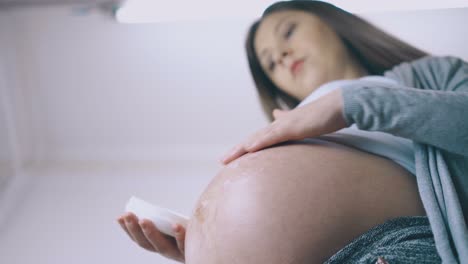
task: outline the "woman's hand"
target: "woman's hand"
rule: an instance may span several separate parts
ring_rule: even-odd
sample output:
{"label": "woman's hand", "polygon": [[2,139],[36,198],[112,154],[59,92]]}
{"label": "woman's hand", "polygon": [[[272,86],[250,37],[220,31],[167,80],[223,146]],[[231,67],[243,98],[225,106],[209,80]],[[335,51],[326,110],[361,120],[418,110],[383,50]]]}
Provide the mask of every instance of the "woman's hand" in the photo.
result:
{"label": "woman's hand", "polygon": [[173,228],[177,238],[161,233],[150,220],[143,219],[139,221],[137,217],[132,213],[127,213],[118,218],[118,222],[131,239],[141,247],[147,250],[158,253],[166,257],[185,264],[185,253],[184,249],[185,237],[185,228],[181,225],[177,225]]}
{"label": "woman's hand", "polygon": [[249,152],[253,152],[275,144],[290,140],[299,140],[311,137],[314,137],[334,132],[348,126],[344,118],[343,111],[343,102],[340,88],[333,91],[312,102],[292,110],[286,111],[275,109],[273,113],[275,120],[266,127],[253,134],[249,139],[233,148],[221,161],[224,165]]}

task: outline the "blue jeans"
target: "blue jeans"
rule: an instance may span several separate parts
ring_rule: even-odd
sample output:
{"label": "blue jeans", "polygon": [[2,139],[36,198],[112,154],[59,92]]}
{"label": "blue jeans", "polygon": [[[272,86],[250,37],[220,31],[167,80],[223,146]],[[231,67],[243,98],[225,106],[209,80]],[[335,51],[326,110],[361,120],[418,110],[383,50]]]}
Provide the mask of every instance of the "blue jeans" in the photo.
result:
{"label": "blue jeans", "polygon": [[430,264],[441,263],[441,260],[437,252],[429,221],[426,216],[406,216],[392,219],[385,222],[372,228],[354,240],[349,244],[337,252],[324,263],[327,264],[356,263],[375,264],[380,256],[389,264]]}

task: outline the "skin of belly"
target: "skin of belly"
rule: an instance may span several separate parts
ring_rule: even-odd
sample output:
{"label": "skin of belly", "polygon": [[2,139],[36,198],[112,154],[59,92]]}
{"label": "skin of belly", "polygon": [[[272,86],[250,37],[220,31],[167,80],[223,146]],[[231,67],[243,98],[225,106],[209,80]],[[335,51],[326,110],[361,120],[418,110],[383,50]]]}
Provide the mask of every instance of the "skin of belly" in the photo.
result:
{"label": "skin of belly", "polygon": [[197,202],[186,231],[185,250],[186,264],[256,264],[260,263],[283,264],[321,263],[367,230],[390,219],[401,216],[426,215],[417,188],[415,177],[399,165],[388,159],[348,147],[306,142],[301,142],[283,144],[245,155],[225,166],[212,180],[202,194]]}

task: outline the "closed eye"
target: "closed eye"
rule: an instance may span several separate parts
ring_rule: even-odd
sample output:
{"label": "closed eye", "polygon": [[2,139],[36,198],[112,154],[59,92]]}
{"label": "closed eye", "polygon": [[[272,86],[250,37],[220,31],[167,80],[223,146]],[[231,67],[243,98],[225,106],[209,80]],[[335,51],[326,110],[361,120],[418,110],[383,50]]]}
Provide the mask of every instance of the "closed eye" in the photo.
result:
{"label": "closed eye", "polygon": [[286,39],[290,38],[290,37],[295,29],[296,25],[297,24],[291,24],[288,28],[288,29],[285,34],[284,36]]}

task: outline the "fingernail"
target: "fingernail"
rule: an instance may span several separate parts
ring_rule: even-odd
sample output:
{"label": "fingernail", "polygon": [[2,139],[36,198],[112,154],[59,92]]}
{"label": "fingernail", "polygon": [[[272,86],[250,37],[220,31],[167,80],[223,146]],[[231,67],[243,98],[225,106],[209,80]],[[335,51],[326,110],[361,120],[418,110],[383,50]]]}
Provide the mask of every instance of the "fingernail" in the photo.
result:
{"label": "fingernail", "polygon": [[179,226],[176,224],[174,224],[173,227],[174,230],[177,234],[179,231]]}

